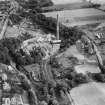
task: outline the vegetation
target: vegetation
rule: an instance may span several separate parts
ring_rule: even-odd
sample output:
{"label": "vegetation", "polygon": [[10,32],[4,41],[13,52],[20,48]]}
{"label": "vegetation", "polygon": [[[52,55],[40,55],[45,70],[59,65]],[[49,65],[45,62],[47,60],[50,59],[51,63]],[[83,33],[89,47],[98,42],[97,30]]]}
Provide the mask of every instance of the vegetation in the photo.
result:
{"label": "vegetation", "polygon": [[[62,41],[62,46],[60,47],[65,47],[75,44],[76,41],[81,38],[81,37],[84,33],[82,31],[75,27],[74,28],[70,28],[62,25],[61,23],[60,26],[60,38]],[[56,36],[56,27],[57,23],[56,19],[50,17],[46,17],[42,14],[38,14],[37,16],[33,15],[30,16],[32,17],[30,17],[32,21],[32,23],[38,23],[36,24],[40,26],[39,27],[45,31],[46,33],[50,33],[48,32],[55,34]]]}
{"label": "vegetation", "polygon": [[68,71],[70,72],[67,73],[62,75],[61,78],[66,79],[66,83],[68,84],[70,88],[73,88],[79,85],[80,84],[89,82],[89,79],[84,75],[80,73],[79,74],[73,71],[73,72]]}
{"label": "vegetation", "polygon": [[32,36],[28,34],[24,34],[27,36],[25,37],[23,33],[23,36],[19,36],[18,38],[7,38],[0,40],[0,53],[1,51],[0,56],[0,62],[6,64],[10,64],[11,61],[13,61],[17,64],[22,65],[27,65],[35,63],[40,63],[42,59],[42,53],[40,48],[36,48],[38,49],[31,51],[33,52],[30,52],[31,55],[26,54],[22,49],[20,49],[21,42],[27,39],[27,38],[31,38]]}
{"label": "vegetation", "polygon": [[[34,88],[35,88],[36,84],[35,83],[33,87],[33,83],[36,81],[31,81],[29,72],[24,69],[23,65],[28,65],[34,63],[40,63],[42,60],[42,54],[40,48],[37,49],[30,52],[30,55],[26,54],[22,49],[20,49],[21,42],[30,38],[32,38],[32,36],[27,33],[23,34],[23,36],[19,36],[18,38],[9,38],[1,39],[0,42],[0,61],[1,63],[10,64],[10,62],[11,60],[15,62],[16,64],[16,66],[19,71],[19,72],[24,73],[24,74],[27,78],[24,78],[24,75],[23,77],[20,81],[21,81],[21,85],[17,86],[18,85],[15,85],[11,88],[14,90],[10,92],[22,93],[23,91],[24,90],[28,92],[28,97],[30,105],[36,105],[36,96]],[[52,5],[52,2],[50,1],[46,2],[48,1],[45,0],[42,2],[42,0],[40,0],[38,3],[38,0],[32,0],[19,2],[21,0],[15,0],[17,1],[16,6],[13,2],[13,9],[14,7],[16,11],[10,14],[8,14],[10,19],[15,23],[13,24],[19,23],[21,19],[27,18],[31,20],[33,24],[35,23],[42,29],[47,33],[51,33],[56,34],[56,19],[50,18],[45,17],[43,14],[39,13],[37,13],[41,11],[41,7],[44,6]],[[51,83],[49,83],[45,81],[41,84],[43,84],[46,86],[41,88],[45,88],[47,89],[42,89],[47,93],[46,97],[48,100],[48,95],[52,96],[52,98],[55,93],[62,91],[66,94],[66,92],[70,90],[72,88],[82,83],[88,82],[88,79],[82,74],[78,74],[74,71],[73,67],[71,71],[71,69],[66,72],[60,73],[59,77],[55,72],[55,76]],[[62,40],[62,44],[61,48],[69,47],[71,45],[75,44],[75,42],[85,33],[81,32],[78,28],[69,28],[60,24],[60,39]],[[60,66],[56,59],[57,58],[52,58],[50,62],[50,64],[52,67],[57,69],[61,67]],[[75,64],[76,64],[75,59],[69,58]],[[39,2],[44,4],[39,4]],[[16,16],[17,18],[14,17]],[[19,16],[19,21],[18,19]],[[15,18],[16,20],[13,19]],[[17,87],[17,91],[16,89]]]}
{"label": "vegetation", "polygon": [[93,4],[85,1],[85,2],[78,3],[74,3],[70,4],[72,3],[64,4],[57,4],[49,7],[45,7],[43,8],[43,12],[48,12],[56,11],[67,10],[71,10],[80,9],[84,8],[82,9],[87,8],[93,8],[101,6],[98,4]]}
{"label": "vegetation", "polygon": [[50,64],[52,68],[59,68],[60,66],[56,58],[55,57],[51,57],[50,60],[49,64]]}
{"label": "vegetation", "polygon": [[9,53],[11,53],[9,52],[15,53],[15,51],[20,45],[20,41],[18,39],[14,38],[8,38],[0,40],[0,53],[1,51],[0,56],[0,62],[5,64],[9,64],[12,59]]}
{"label": "vegetation", "polygon": [[94,4],[92,3],[89,5],[82,6],[82,8],[98,8],[102,5],[98,4]]}
{"label": "vegetation", "polygon": [[[58,69],[62,69],[60,68],[61,67],[61,65],[60,66],[56,58],[53,58],[51,59],[50,64],[52,68],[56,68],[57,70],[56,71],[52,71],[53,72],[55,78],[58,78],[61,79],[61,81],[64,81],[64,83],[66,83],[67,84],[67,88],[70,88],[70,89],[77,86],[78,85],[82,83],[86,83],[89,82],[89,80],[88,77],[82,74],[82,73],[76,73],[73,67],[70,68],[67,68],[67,69],[61,70],[62,72],[59,71]],[[75,60],[75,58],[71,58],[72,60]],[[74,65],[75,63],[74,61],[72,61]],[[56,71],[58,70],[59,72],[58,73]],[[58,76],[59,73],[59,76]],[[63,82],[62,83],[63,84]]]}
{"label": "vegetation", "polygon": [[105,74],[99,73],[88,73],[89,78],[95,81],[105,83]]}
{"label": "vegetation", "polygon": [[22,41],[22,42],[31,38],[33,38],[32,34],[31,36],[27,31],[26,33],[22,33],[22,35],[20,35],[19,34],[18,39]]}
{"label": "vegetation", "polygon": [[45,7],[54,5],[52,1],[53,0],[39,0],[40,2],[39,3],[41,4],[38,4],[42,7]]}
{"label": "vegetation", "polygon": [[22,56],[22,52],[21,51],[19,52],[16,50],[20,47],[21,41],[19,39],[15,38],[6,38],[1,40],[0,41],[0,53],[1,51],[0,56],[0,62],[6,64],[10,64],[11,61],[14,61],[16,64],[16,62],[22,65],[27,64],[28,64],[33,60],[29,60],[32,58],[28,57],[29,56],[25,54],[26,57],[25,58]]}
{"label": "vegetation", "polygon": [[[50,17],[47,17],[40,13],[38,12],[41,12],[41,7],[43,6],[39,6],[42,4],[47,5],[49,4],[50,6],[51,1],[47,0],[44,0],[42,3],[42,0],[38,1],[39,0],[31,0],[27,1],[27,2],[23,0],[21,3],[19,0],[15,0],[18,1],[14,3],[13,1],[11,8],[13,8],[14,9],[12,13],[11,13],[9,17],[12,21],[12,22],[16,24],[20,22],[21,19],[27,18],[28,20],[28,18],[33,22],[31,23],[36,24],[47,33],[50,33],[48,32],[55,34],[56,36],[56,30],[57,20]],[[60,38],[63,42],[62,46],[65,46],[63,47],[75,44],[75,41],[79,39],[84,33],[82,32],[77,28],[69,28],[60,24]]]}
{"label": "vegetation", "polygon": [[1,44],[0,47],[0,62],[5,64],[9,64],[11,59],[9,55],[8,54],[8,49],[7,48],[2,46]]}

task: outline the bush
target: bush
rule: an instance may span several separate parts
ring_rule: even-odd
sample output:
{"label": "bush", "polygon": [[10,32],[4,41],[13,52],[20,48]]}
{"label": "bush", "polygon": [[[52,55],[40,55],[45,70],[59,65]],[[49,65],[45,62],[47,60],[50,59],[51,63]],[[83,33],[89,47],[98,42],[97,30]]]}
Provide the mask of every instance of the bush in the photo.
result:
{"label": "bush", "polygon": [[0,40],[0,62],[6,64],[10,64],[10,61],[14,61],[16,63],[20,65],[24,65],[31,64],[34,62],[33,58],[31,56],[27,55],[20,50],[21,51],[17,51],[17,50],[19,47],[21,43],[20,39],[16,38],[8,38]]}
{"label": "bush", "polygon": [[81,73],[79,73],[78,75],[77,73],[75,80],[77,83],[78,84],[85,83],[89,82],[89,80],[88,76],[85,75]]}
{"label": "bush", "polygon": [[33,38],[33,36],[27,32],[26,33],[22,33],[22,35],[20,35],[19,34],[18,39],[22,41],[22,42],[31,38]]}
{"label": "bush", "polygon": [[15,50],[19,47],[20,43],[20,41],[18,39],[14,38],[7,38],[5,39],[1,39],[0,42],[0,62],[6,64],[10,64],[10,62],[12,59],[12,58],[9,53],[10,52],[16,53],[15,52]]}
{"label": "bush", "polygon": [[77,86],[77,84],[73,79],[70,83],[70,87],[73,88]]}
{"label": "bush", "polygon": [[1,39],[0,42],[0,44],[7,48],[9,52],[10,51],[15,52],[15,50],[19,48],[21,41],[19,39],[15,38],[4,38],[6,39]]}
{"label": "bush", "polygon": [[0,63],[9,64],[10,64],[11,58],[8,53],[8,51],[6,47],[0,46],[1,47],[0,50]]}
{"label": "bush", "polygon": [[60,66],[56,58],[55,57],[51,57],[53,58],[50,58],[50,62],[49,62],[52,67],[55,68],[59,68]]}
{"label": "bush", "polygon": [[97,73],[99,74],[94,74],[93,77],[93,79],[99,82],[105,82],[105,75],[103,74]]}
{"label": "bush", "polygon": [[68,57],[69,61],[71,64],[73,66],[77,64],[78,64],[79,61],[78,60],[76,57]]}
{"label": "bush", "polygon": [[32,56],[27,55],[24,57],[25,61],[25,65],[28,65],[34,63],[34,58],[30,57]]}

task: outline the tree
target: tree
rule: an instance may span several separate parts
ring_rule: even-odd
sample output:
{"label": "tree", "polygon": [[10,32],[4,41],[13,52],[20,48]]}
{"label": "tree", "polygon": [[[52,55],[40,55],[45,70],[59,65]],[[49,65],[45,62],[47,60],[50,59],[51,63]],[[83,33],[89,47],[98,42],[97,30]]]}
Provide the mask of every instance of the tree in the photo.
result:
{"label": "tree", "polygon": [[39,4],[38,0],[29,0],[25,2],[24,8],[34,10],[32,9],[37,9],[38,7],[38,2]]}
{"label": "tree", "polygon": [[57,60],[57,58],[53,57],[51,57],[50,60],[50,62],[49,62],[51,66],[55,68],[59,68],[60,66]]}
{"label": "tree", "polygon": [[28,39],[33,38],[33,36],[27,32],[26,33],[22,33],[22,35],[20,35],[19,34],[18,39],[22,41],[22,42]]}
{"label": "tree", "polygon": [[0,63],[9,64],[10,64],[11,58],[8,54],[8,53],[5,49],[1,51],[0,52]]}
{"label": "tree", "polygon": [[0,39],[4,38],[5,36],[5,35],[9,22],[12,23],[11,19],[10,21],[10,16],[14,14],[16,14],[16,13],[19,9],[19,5],[15,0],[11,0],[10,2],[9,9],[8,7],[6,11],[4,11],[5,16],[4,14],[3,21],[4,19],[3,23],[4,23],[2,30],[0,34]]}
{"label": "tree", "polygon": [[53,4],[54,3],[50,0],[39,0],[40,2],[40,6],[43,7],[48,6],[52,6]]}
{"label": "tree", "polygon": [[11,60],[13,60],[14,56],[12,56],[12,54],[16,54],[16,50],[20,45],[20,41],[18,39],[14,38],[4,38],[6,39],[1,39],[0,42],[0,62],[6,64],[10,64]]}

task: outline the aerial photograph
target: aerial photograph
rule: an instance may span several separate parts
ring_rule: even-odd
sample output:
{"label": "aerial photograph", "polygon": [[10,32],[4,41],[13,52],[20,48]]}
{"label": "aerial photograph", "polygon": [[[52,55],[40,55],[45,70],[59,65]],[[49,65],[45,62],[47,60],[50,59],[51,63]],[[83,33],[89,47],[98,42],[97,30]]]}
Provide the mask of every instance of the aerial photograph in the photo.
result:
{"label": "aerial photograph", "polygon": [[0,0],[0,105],[105,105],[105,0]]}

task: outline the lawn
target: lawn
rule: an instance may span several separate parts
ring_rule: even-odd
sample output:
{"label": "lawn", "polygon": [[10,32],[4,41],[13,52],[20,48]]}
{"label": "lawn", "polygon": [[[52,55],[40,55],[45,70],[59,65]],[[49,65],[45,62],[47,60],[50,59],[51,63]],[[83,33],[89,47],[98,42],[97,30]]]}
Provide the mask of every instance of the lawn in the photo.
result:
{"label": "lawn", "polygon": [[74,3],[60,4],[56,4],[52,6],[46,7],[41,8],[45,11],[58,10],[68,10],[79,9],[88,7],[92,6],[92,4],[87,2],[77,2],[79,3]]}
{"label": "lawn", "polygon": [[68,26],[69,26],[84,25],[94,23],[103,23],[101,22],[105,21],[105,12],[92,8],[84,8],[86,9],[81,9],[71,10],[57,11],[44,13],[47,17],[51,17],[56,18],[58,13],[59,16],[59,21],[65,25]]}

